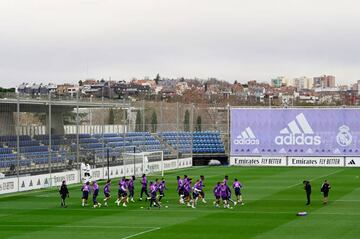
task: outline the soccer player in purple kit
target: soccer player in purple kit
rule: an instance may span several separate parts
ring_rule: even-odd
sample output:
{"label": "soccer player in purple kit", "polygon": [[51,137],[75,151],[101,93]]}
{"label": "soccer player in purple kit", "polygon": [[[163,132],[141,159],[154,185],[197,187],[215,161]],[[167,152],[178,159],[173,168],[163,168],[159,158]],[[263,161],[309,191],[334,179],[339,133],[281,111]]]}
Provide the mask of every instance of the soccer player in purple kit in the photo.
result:
{"label": "soccer player in purple kit", "polygon": [[199,187],[201,191],[199,193],[202,199],[202,202],[206,204],[207,203],[205,199],[205,194],[203,188],[205,187],[204,183],[205,177],[202,175],[200,175],[199,186]]}
{"label": "soccer player in purple kit", "polygon": [[126,203],[127,201],[127,184],[126,179],[124,176],[119,182],[118,198],[116,202],[119,207],[121,202],[122,204],[123,202],[123,207],[127,207]]}
{"label": "soccer player in purple kit", "polygon": [[133,176],[129,179],[128,183],[128,187],[130,200],[131,202],[135,202],[134,199],[134,186],[135,176]]}
{"label": "soccer player in purple kit", "polygon": [[123,181],[125,177],[123,177],[123,178],[119,180],[118,185],[118,189],[117,200],[114,202],[119,206],[121,198],[122,193],[121,188],[122,179]]}
{"label": "soccer player in purple kit", "polygon": [[218,182],[215,187],[214,186],[213,192],[215,199],[214,203],[215,207],[219,207],[220,203],[221,193],[221,182]]}
{"label": "soccer player in purple kit", "polygon": [[227,185],[228,179],[228,175],[225,175],[223,182],[226,186]]}
{"label": "soccer player in purple kit", "polygon": [[221,198],[223,202],[224,208],[229,208],[228,199],[229,197],[228,192],[228,188],[226,184],[224,183],[226,182],[223,182],[220,187],[220,192]]}
{"label": "soccer player in purple kit", "polygon": [[157,202],[156,200],[156,196],[158,189],[156,185],[156,183],[150,182],[150,194],[151,194],[149,207],[147,208],[149,209],[153,206],[160,208],[160,206]]}
{"label": "soccer player in purple kit", "polygon": [[[187,204],[188,207],[191,207],[191,203],[190,205],[191,199],[191,195],[192,185],[191,187],[192,180],[191,178],[183,177],[185,178],[184,181],[184,199]],[[185,180],[186,178],[186,182]]]}
{"label": "soccer player in purple kit", "polygon": [[[159,190],[160,183],[158,178],[156,178],[154,183],[153,184],[156,190],[156,194]],[[150,196],[151,198],[151,193]],[[155,206],[155,203],[154,204]]]}
{"label": "soccer player in purple kit", "polygon": [[139,200],[142,201],[143,193],[144,195],[144,192],[147,197],[147,199],[149,199],[149,195],[147,190],[147,186],[148,182],[145,174],[142,175],[141,184],[141,191]]}
{"label": "soccer player in purple kit", "polygon": [[183,180],[184,185],[185,184],[185,182],[186,184],[189,179],[187,175],[184,175]]}
{"label": "soccer player in purple kit", "polygon": [[200,182],[200,180],[197,180],[195,184],[194,183],[193,191],[192,208],[196,208],[195,206],[197,202],[201,196],[200,194],[202,190],[202,186]]}
{"label": "soccer player in purple kit", "polygon": [[164,196],[164,191],[167,190],[165,180],[163,177],[161,181],[159,184],[158,189],[159,193],[159,197],[158,201],[160,205],[161,200]]}
{"label": "soccer player in purple kit", "polygon": [[82,192],[82,207],[88,206],[87,205],[88,197],[91,190],[90,188],[90,184],[91,183],[87,182],[82,186],[81,190]]}
{"label": "soccer player in purple kit", "polygon": [[237,178],[235,178],[232,186],[235,192],[236,199],[237,203],[242,204],[240,205],[244,205],[241,192],[241,188],[243,187],[241,183],[239,182]]}
{"label": "soccer player in purple kit", "polygon": [[180,176],[177,176],[177,190],[179,197],[179,204],[184,204],[184,199],[183,196],[184,198],[183,190],[184,192],[183,185],[183,181]]}
{"label": "soccer player in purple kit", "polygon": [[93,192],[93,206],[94,208],[99,207],[101,207],[101,204],[97,201],[97,197],[99,193],[99,186],[96,181],[94,181],[92,182]]}
{"label": "soccer player in purple kit", "polygon": [[237,203],[237,201],[233,201],[231,198],[232,193],[230,188],[229,185],[225,184],[227,192],[227,196],[228,196],[227,200],[228,202],[232,202],[235,207]]}
{"label": "soccer player in purple kit", "polygon": [[110,194],[111,180],[109,179],[104,187],[104,206],[108,206],[108,201],[110,200],[111,196]]}

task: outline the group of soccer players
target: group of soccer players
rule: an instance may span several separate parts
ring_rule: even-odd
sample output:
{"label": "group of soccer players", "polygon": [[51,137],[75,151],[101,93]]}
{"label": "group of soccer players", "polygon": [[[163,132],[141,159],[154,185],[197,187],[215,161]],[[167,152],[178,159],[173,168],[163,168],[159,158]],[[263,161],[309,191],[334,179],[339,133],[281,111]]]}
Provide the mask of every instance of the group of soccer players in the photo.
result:
{"label": "group of soccer players", "polygon": [[[177,176],[177,190],[179,197],[179,204],[185,204],[189,207],[196,208],[197,202],[208,203],[205,199],[204,184],[205,177],[202,175],[197,179],[193,186],[193,179],[184,174],[184,177]],[[225,209],[226,208],[230,208],[230,201],[234,206],[240,204],[244,205],[241,193],[242,184],[235,178],[231,188],[228,183],[229,177],[225,176],[222,182],[218,182],[213,189],[213,192],[215,199],[214,203],[215,207],[220,207],[221,201]],[[143,174],[140,181],[141,187],[139,201],[142,201],[144,194],[149,202],[148,208],[156,207],[161,208],[161,201],[165,194],[166,186],[165,178],[157,179],[153,182],[149,182],[145,174]],[[115,203],[119,206],[127,207],[129,202],[135,202],[134,198],[135,192],[135,176],[128,178],[124,177],[119,180],[118,185],[118,193]],[[87,181],[81,186],[82,195],[82,199],[81,203],[82,207],[88,206],[88,200],[90,195],[92,194],[93,207],[95,208],[103,206],[97,200],[100,188],[96,181],[91,182]],[[107,206],[111,198],[111,180],[109,179],[106,183],[103,189],[104,197],[104,206]],[[69,196],[65,181],[63,183],[59,190],[61,197],[61,206],[65,208],[65,198]],[[232,195],[232,190],[234,190],[236,198],[234,201],[231,197]]]}
{"label": "group of soccer players", "polygon": [[192,187],[192,178],[190,178],[186,175],[185,174],[182,180],[180,176],[177,176],[177,190],[179,197],[179,203],[182,204],[187,204],[188,207],[196,208],[196,204],[200,199],[203,203],[207,203],[205,199],[205,194],[203,189],[204,185],[204,179],[205,179],[203,175],[201,175],[199,179],[195,182],[194,187]]}
{"label": "group of soccer players", "polygon": [[[192,188],[192,178],[190,178],[186,175],[184,175],[183,179],[179,176],[177,176],[177,190],[179,197],[179,204],[185,204],[189,207],[196,208],[196,204],[200,201],[207,203],[205,199],[204,186],[205,188],[204,182],[205,178],[202,174],[199,179],[198,178]],[[221,200],[222,201],[224,208],[230,208],[230,203],[231,201],[235,207],[238,203],[244,205],[241,193],[242,184],[235,177],[232,187],[235,192],[236,199],[235,201],[231,199],[232,192],[230,187],[228,184],[228,177],[227,174],[224,178],[223,182],[219,182],[214,186],[213,192],[215,199],[214,203],[215,207],[220,207]]]}
{"label": "group of soccer players", "polygon": [[[157,179],[153,182],[149,183],[145,174],[143,174],[141,180],[141,189],[140,196],[139,200],[142,201],[144,193],[146,196],[146,200],[150,200],[149,208],[154,207],[161,207],[161,201],[165,194],[166,187],[166,183],[164,178],[160,179],[162,180]],[[128,201],[135,202],[134,198],[135,192],[135,175],[130,178],[123,177],[119,180],[118,187],[118,191],[117,198],[115,202],[118,206],[122,205],[123,207],[127,207]],[[99,192],[99,186],[96,181],[90,182],[88,181],[83,184],[81,188],[82,194],[82,207],[88,206],[88,199],[91,192],[93,196],[93,208],[101,207],[101,203],[99,203],[97,199]],[[111,180],[109,179],[105,185],[103,190],[104,194],[104,206],[108,206],[108,202],[110,201],[111,197],[110,193],[111,189]],[[68,197],[68,191],[60,189],[59,191],[61,195],[61,206],[65,205],[65,197],[62,196],[66,192]],[[64,180],[62,187],[67,187]],[[147,190],[149,185],[149,191]]]}
{"label": "group of soccer players", "polygon": [[243,199],[242,197],[241,188],[244,186],[237,180],[239,179],[235,178],[231,188],[235,191],[236,200],[231,199],[232,193],[232,192],[228,182],[229,179],[227,175],[226,175],[223,180],[222,182],[218,182],[215,186],[213,190],[214,195],[216,200],[215,199],[214,205],[215,203],[215,207],[220,207],[221,200],[223,203],[224,208],[230,208],[230,201],[235,207],[237,204],[244,205]]}
{"label": "group of soccer players", "polygon": [[[91,182],[91,184],[88,180],[85,184],[83,184],[81,189],[82,193],[82,207],[84,207],[88,205],[88,198],[92,191],[93,197],[93,206],[94,208],[99,207],[101,207],[101,205],[97,200],[97,199],[99,192],[99,186],[96,181]],[[64,182],[63,183],[64,185]]]}

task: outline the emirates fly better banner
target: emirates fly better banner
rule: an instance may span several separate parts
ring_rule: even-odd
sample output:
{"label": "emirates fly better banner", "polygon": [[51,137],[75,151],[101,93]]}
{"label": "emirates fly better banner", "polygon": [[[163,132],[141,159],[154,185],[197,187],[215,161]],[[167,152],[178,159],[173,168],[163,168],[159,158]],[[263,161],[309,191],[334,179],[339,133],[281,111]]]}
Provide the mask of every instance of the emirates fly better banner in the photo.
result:
{"label": "emirates fly better banner", "polygon": [[360,138],[360,109],[264,109],[242,109],[231,109],[231,156],[299,156],[303,157],[310,156],[358,156],[360,152],[359,142]]}

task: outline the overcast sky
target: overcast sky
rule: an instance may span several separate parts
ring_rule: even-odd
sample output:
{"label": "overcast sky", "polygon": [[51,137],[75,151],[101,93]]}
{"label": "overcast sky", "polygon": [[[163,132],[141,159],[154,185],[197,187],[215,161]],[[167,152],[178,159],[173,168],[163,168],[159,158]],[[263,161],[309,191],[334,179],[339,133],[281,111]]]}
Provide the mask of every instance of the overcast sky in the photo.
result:
{"label": "overcast sky", "polygon": [[127,1],[115,0],[0,0],[0,87],[16,86],[23,82],[52,82],[56,83],[73,82],[87,78],[123,80],[131,78],[148,76],[152,78],[159,72],[161,76],[174,77],[198,77],[202,78],[215,77],[232,82],[236,80],[243,82],[250,80],[266,81],[279,75],[293,77],[306,75],[311,77],[322,74],[335,74],[338,83],[350,83],[360,80],[360,2],[356,0],[191,0],[131,0]]}

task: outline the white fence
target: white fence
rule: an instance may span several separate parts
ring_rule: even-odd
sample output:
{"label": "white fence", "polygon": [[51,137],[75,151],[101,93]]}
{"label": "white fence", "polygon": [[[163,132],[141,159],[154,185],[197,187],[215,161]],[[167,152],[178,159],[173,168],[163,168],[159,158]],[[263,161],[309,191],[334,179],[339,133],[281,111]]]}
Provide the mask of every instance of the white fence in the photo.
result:
{"label": "white fence", "polygon": [[[0,179],[0,194],[3,194],[38,189],[61,185],[62,181],[66,180],[67,184],[81,183],[80,170],[73,170],[64,172],[49,174],[35,175],[27,176],[23,176],[11,178]],[[93,180],[106,179],[108,174],[110,178],[115,178],[125,176],[130,176],[134,174],[134,165],[125,165],[120,166],[115,166],[109,167],[109,173],[106,167],[97,168],[91,170]],[[164,170],[171,170],[181,168],[193,167],[192,158],[182,158],[180,159],[168,160],[164,161]],[[162,167],[161,166],[161,160],[156,162],[149,162],[148,165],[152,172],[160,172]],[[143,164],[136,164],[135,167],[136,172],[141,172]]]}
{"label": "white fence", "polygon": [[277,157],[273,156],[269,157],[256,156],[252,156],[246,157],[243,156],[239,157],[230,157],[230,165],[233,166],[277,166],[300,167],[360,167],[360,157],[283,157],[281,156]]}
{"label": "white fence", "polygon": [[[127,131],[127,126],[125,125],[79,125],[79,129],[78,129],[80,134],[100,134],[104,132],[104,134],[109,133],[123,133]],[[25,126],[23,125],[19,127],[19,134],[22,135],[39,135],[46,134],[47,130],[47,126],[41,125],[27,125]],[[75,125],[64,125],[64,133],[67,134],[76,134],[77,132],[77,126]]]}

